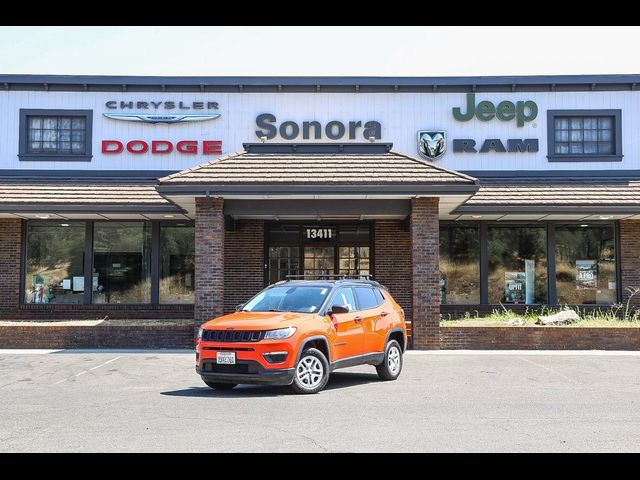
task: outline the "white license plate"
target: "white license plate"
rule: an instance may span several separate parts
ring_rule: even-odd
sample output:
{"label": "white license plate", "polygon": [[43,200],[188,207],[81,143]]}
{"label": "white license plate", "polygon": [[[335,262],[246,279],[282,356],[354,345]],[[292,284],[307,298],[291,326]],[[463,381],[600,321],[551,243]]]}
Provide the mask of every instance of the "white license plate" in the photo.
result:
{"label": "white license plate", "polygon": [[217,353],[217,364],[236,364],[236,353],[234,352],[228,352],[220,351],[218,352]]}

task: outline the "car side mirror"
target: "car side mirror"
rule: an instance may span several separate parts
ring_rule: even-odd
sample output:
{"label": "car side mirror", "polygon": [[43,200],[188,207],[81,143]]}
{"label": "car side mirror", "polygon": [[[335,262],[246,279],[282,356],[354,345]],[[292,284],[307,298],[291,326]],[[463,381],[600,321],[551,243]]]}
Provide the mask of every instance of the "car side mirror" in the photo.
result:
{"label": "car side mirror", "polygon": [[238,304],[237,306],[236,304],[235,310],[236,312],[240,312],[243,309],[244,305],[245,304]]}
{"label": "car side mirror", "polygon": [[349,307],[347,306],[333,305],[330,310],[329,313],[330,315],[341,314],[349,313]]}

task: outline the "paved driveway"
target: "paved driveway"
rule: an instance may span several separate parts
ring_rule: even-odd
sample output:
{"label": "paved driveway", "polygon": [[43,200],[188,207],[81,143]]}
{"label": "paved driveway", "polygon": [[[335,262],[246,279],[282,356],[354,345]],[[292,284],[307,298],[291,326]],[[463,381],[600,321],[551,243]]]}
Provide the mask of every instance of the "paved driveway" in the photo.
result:
{"label": "paved driveway", "polygon": [[29,354],[0,353],[0,451],[415,451],[640,451],[640,355],[449,354],[408,354],[401,378],[395,382],[379,382],[372,367],[358,367],[334,373],[325,391],[311,396],[291,395],[287,388],[242,386],[231,392],[216,392],[203,385],[193,369],[193,354],[185,353],[68,352]]}

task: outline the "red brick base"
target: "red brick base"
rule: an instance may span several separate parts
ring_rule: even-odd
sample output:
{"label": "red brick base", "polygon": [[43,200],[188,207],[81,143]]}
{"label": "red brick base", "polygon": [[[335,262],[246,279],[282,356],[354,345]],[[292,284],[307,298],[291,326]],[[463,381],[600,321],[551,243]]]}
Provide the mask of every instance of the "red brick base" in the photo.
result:
{"label": "red brick base", "polygon": [[176,325],[142,325],[70,326],[0,326],[0,348],[50,348],[54,349],[73,348],[157,348],[162,349],[185,348],[194,348],[194,329],[192,323]]}
{"label": "red brick base", "polygon": [[441,327],[440,332],[440,345],[442,349],[529,349],[533,350],[542,349],[565,350],[640,350],[640,328],[609,328],[553,327]]}

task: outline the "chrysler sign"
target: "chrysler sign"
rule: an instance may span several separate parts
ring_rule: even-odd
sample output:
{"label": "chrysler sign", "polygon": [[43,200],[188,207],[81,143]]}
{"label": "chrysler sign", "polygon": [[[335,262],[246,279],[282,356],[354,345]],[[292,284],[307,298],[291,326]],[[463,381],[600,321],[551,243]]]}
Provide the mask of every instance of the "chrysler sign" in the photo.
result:
{"label": "chrysler sign", "polygon": [[[139,122],[155,124],[160,123],[171,124],[180,123],[208,121],[218,118],[222,115],[218,113],[209,114],[204,112],[200,113],[188,113],[188,111],[203,110],[219,110],[219,103],[212,101],[195,101],[191,102],[177,101],[122,101],[110,100],[105,103],[105,107],[110,110],[138,110],[131,113],[127,112],[115,113],[102,113],[105,117],[116,120],[123,121]],[[154,113],[141,112],[151,110],[156,112]],[[173,113],[172,110],[180,110],[180,113]]]}
{"label": "chrysler sign", "polygon": [[164,123],[171,124],[176,123],[195,122],[212,120],[221,116],[221,114],[213,114],[209,115],[201,114],[177,114],[173,115],[163,114],[149,114],[127,113],[113,113],[115,114],[103,113],[104,116],[115,120],[126,121],[150,123]]}

